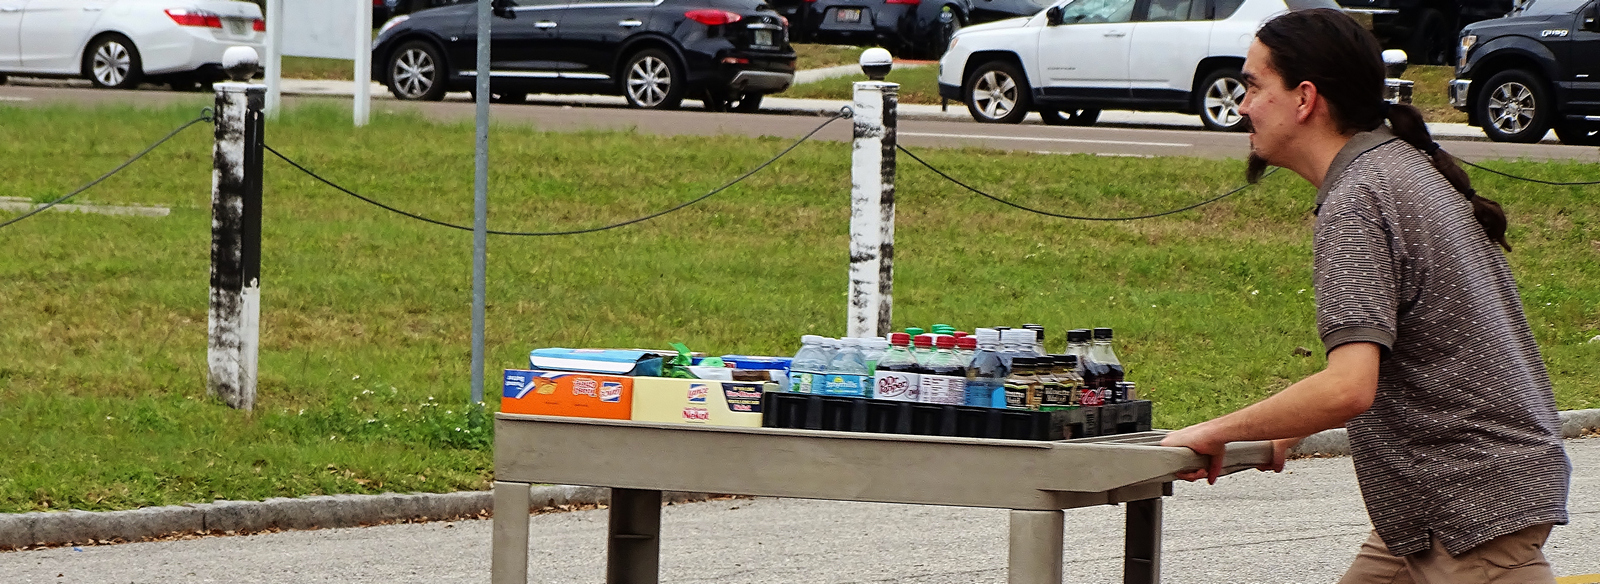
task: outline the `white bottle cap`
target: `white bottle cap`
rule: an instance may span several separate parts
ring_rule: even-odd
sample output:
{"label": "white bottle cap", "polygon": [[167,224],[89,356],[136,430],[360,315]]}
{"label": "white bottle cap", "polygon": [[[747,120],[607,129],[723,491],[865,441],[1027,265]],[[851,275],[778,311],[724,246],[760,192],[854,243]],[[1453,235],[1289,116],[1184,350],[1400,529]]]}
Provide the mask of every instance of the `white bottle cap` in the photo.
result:
{"label": "white bottle cap", "polygon": [[824,341],[826,338],[819,335],[803,335],[801,339],[803,344],[818,344]]}

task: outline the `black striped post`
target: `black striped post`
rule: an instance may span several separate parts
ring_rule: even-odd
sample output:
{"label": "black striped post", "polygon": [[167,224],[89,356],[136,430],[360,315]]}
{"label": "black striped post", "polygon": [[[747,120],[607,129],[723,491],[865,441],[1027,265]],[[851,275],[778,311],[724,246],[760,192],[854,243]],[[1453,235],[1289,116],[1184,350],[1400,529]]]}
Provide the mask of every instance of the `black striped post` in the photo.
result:
{"label": "black striped post", "polygon": [[259,337],[260,292],[259,269],[260,263],[263,133],[266,86],[248,83],[258,64],[252,49],[236,47],[225,53],[224,64],[235,81],[215,84],[215,133],[212,210],[212,231],[207,360],[208,364],[207,391],[235,409],[252,410],[255,401]]}

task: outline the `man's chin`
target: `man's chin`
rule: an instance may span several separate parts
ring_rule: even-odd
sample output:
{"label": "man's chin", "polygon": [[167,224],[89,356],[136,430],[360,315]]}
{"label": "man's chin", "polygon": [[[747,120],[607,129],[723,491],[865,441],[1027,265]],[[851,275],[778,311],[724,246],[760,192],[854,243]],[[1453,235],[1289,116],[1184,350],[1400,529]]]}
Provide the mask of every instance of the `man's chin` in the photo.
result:
{"label": "man's chin", "polygon": [[1267,159],[1256,152],[1252,149],[1247,160],[1246,179],[1249,184],[1254,184],[1258,183],[1270,165]]}

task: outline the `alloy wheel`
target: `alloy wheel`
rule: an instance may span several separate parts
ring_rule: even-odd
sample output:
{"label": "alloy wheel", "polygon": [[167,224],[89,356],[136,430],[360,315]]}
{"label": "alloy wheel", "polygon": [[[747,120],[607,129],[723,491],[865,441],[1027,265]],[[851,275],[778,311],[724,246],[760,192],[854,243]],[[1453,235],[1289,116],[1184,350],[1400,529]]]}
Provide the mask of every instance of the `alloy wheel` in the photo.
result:
{"label": "alloy wheel", "polygon": [[628,72],[627,79],[627,91],[635,103],[642,107],[653,108],[663,104],[671,90],[673,81],[670,68],[664,61],[654,56],[648,55],[635,62]]}
{"label": "alloy wheel", "polygon": [[120,86],[127,78],[132,68],[132,57],[127,48],[117,41],[106,41],[97,48],[93,56],[91,68],[95,79],[105,86],[110,87]]}
{"label": "alloy wheel", "polygon": [[396,87],[407,99],[419,99],[434,86],[436,68],[431,55],[419,48],[405,50],[396,60],[392,73]]}
{"label": "alloy wheel", "polygon": [[1231,77],[1222,77],[1215,80],[1207,90],[1204,99],[1205,115],[1219,126],[1226,127],[1232,127],[1242,122],[1243,118],[1239,111],[1239,103],[1245,95],[1245,88],[1239,80]]}
{"label": "alloy wheel", "polygon": [[1015,110],[1018,99],[1018,88],[1014,79],[1002,71],[989,71],[980,77],[973,87],[972,96],[974,103],[985,116],[995,120],[1004,117]]}
{"label": "alloy wheel", "polygon": [[1532,90],[1520,83],[1514,81],[1505,83],[1495,88],[1489,98],[1487,109],[1491,119],[1489,121],[1501,132],[1508,135],[1520,133],[1530,126],[1536,113],[1536,104]]}

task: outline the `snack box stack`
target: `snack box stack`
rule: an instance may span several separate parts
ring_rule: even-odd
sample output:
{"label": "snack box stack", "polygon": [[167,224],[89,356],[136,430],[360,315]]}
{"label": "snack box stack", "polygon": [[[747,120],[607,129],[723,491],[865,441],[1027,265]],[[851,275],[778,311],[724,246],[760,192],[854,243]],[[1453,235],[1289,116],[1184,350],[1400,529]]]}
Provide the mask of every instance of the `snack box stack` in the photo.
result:
{"label": "snack box stack", "polygon": [[[508,413],[565,416],[637,421],[751,427],[762,426],[762,395],[779,387],[772,379],[787,371],[787,358],[728,356],[723,362],[735,367],[694,369],[705,378],[695,379],[661,377],[663,359],[672,356],[668,353],[633,350],[570,349],[538,349],[530,354],[530,370],[511,369],[505,370],[501,411]],[[769,371],[781,372],[774,377]]]}

